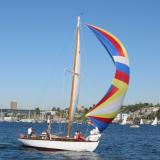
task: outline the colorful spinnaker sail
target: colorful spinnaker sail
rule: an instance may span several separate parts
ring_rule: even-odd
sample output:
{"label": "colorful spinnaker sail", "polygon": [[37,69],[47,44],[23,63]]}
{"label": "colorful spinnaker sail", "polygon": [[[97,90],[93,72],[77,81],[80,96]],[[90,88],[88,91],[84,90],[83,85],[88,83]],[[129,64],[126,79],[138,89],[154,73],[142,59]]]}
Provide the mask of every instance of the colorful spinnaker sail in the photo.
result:
{"label": "colorful spinnaker sail", "polygon": [[111,85],[109,89],[102,99],[86,114],[86,117],[90,117],[89,118],[99,130],[101,132],[109,125],[116,116],[117,115],[119,110],[122,105],[128,86],[129,82],[130,74],[129,61],[127,53],[123,45],[115,36],[108,32],[102,29],[92,25],[87,25],[94,33],[98,39],[100,41],[111,57],[113,61],[116,68],[115,74]]}

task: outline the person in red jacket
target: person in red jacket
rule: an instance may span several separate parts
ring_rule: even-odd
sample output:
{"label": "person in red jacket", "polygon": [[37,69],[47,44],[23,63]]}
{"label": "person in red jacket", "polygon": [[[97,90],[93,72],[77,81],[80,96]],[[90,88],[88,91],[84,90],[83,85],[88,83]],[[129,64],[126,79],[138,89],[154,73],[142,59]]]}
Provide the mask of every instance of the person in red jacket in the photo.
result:
{"label": "person in red jacket", "polygon": [[84,141],[85,139],[82,134],[81,132],[77,132],[77,140],[80,141]]}

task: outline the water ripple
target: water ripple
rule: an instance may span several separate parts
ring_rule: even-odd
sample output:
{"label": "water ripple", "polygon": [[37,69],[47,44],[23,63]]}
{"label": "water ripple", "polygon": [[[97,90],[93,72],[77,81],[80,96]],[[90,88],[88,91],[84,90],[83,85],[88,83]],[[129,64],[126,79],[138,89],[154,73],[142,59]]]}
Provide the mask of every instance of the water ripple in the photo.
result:
{"label": "water ripple", "polygon": [[[99,145],[95,152],[71,152],[67,151],[49,152],[45,152],[39,151],[29,148],[24,147],[17,141],[17,137],[19,133],[25,133],[27,129],[31,124],[21,123],[0,123],[0,160],[40,160],[48,160],[52,159],[61,160],[150,160],[154,159],[155,160],[159,160],[160,154],[160,126],[155,127],[148,125],[143,126],[138,129],[130,128],[129,126],[111,125],[103,134]],[[39,132],[47,127],[46,124],[32,124],[35,129],[38,133]],[[54,125],[54,131],[58,128],[57,124]],[[82,127],[85,129],[85,126]]]}

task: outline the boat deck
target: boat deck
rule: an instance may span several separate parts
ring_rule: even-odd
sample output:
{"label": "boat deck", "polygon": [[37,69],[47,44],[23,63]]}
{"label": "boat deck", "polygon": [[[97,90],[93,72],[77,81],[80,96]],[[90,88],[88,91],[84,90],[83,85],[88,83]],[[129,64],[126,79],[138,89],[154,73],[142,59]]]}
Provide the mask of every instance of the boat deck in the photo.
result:
{"label": "boat deck", "polygon": [[20,135],[20,137],[18,138],[22,139],[26,139],[30,140],[28,139],[33,140],[42,140],[57,141],[66,141],[79,142],[79,141],[84,142],[89,142],[84,139],[78,140],[80,139],[76,139],[72,137],[61,137],[56,135],[52,135],[51,138],[47,137],[48,136],[44,136],[38,135],[39,136],[34,135],[30,137],[27,135]]}

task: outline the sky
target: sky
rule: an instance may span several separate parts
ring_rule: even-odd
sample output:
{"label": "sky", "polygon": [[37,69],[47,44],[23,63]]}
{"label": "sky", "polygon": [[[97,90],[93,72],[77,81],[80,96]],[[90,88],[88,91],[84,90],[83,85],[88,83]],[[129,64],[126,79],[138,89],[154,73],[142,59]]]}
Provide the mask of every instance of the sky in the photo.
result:
{"label": "sky", "polygon": [[114,73],[114,66],[111,59],[103,47],[95,37],[93,33],[84,25],[87,23],[92,24],[102,28],[114,34],[124,45],[128,53],[131,67],[131,78],[128,91],[125,99],[124,104],[132,104],[142,102],[156,103],[160,102],[160,85],[159,87],[160,78],[160,0],[136,0],[132,1],[124,0],[119,1],[115,0],[66,0],[13,0],[0,1],[0,106],[3,108],[9,108],[11,100],[17,100],[18,104],[18,108],[34,108],[38,106],[42,108],[61,107],[67,107],[69,103],[71,83],[71,74],[64,74],[65,68],[72,70],[75,42],[75,31],[77,16],[81,14],[81,53],[82,57],[81,84],[79,104],[88,107],[98,102],[107,91],[111,83]]}

